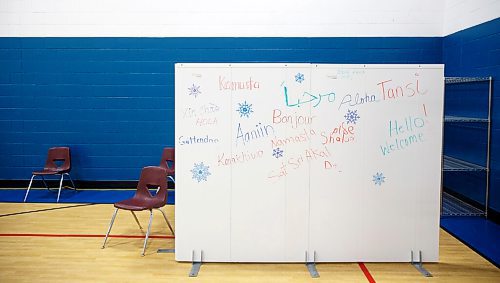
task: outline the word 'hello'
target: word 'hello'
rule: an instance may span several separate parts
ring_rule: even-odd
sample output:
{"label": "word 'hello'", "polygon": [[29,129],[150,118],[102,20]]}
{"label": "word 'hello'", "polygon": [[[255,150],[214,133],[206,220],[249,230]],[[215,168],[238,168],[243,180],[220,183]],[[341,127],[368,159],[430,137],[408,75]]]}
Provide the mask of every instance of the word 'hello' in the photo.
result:
{"label": "word 'hello'", "polygon": [[415,132],[417,131],[425,126],[425,122],[422,118],[418,117],[413,117],[409,116],[402,121],[394,120],[390,120],[388,124],[389,130],[389,136],[392,140],[386,141],[385,145],[380,145],[381,153],[385,156],[395,151],[401,150],[405,149],[411,145],[423,142],[424,140],[424,136],[422,132]]}

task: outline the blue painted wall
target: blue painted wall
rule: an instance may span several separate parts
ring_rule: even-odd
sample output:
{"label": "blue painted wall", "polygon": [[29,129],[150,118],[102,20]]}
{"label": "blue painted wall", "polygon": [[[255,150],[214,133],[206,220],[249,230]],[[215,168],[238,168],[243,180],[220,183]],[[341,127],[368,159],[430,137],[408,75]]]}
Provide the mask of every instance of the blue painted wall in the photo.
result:
{"label": "blue painted wall", "polygon": [[136,180],[143,166],[158,164],[163,146],[174,146],[174,62],[303,62],[326,63],[428,63],[433,64],[442,62],[442,38],[0,38],[0,180],[29,179],[32,170],[39,168],[43,165],[47,149],[53,146],[71,146],[74,169],[72,175],[76,180]]}
{"label": "blue painted wall", "polygon": [[[497,19],[450,35],[443,38],[443,60],[446,76],[471,76],[475,77],[492,76],[494,80],[493,89],[491,151],[490,202],[489,200],[490,209],[500,213],[500,113],[498,109],[500,102],[500,19]],[[479,164],[485,164],[486,158],[486,128],[484,124],[453,124],[445,126],[445,153]],[[446,113],[478,117],[486,117],[488,83],[476,83],[465,85],[454,85],[447,88],[445,108]],[[485,179],[482,173],[451,173],[445,174],[444,185],[453,191],[484,205],[485,201]]]}

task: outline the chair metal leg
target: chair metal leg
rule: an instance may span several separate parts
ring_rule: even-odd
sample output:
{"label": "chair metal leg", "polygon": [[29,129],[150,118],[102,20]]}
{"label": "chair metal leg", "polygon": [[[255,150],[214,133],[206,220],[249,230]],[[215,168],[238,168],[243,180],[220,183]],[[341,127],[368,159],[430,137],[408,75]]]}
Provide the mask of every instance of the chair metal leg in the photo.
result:
{"label": "chair metal leg", "polygon": [[154,211],[150,210],[150,218],[148,227],[145,239],[143,248],[142,255],[143,257],[145,254],[145,248],[146,250],[147,243],[149,236],[150,231],[153,217],[153,212]]}
{"label": "chair metal leg", "polygon": [[141,230],[143,229],[135,213],[133,212],[135,211],[130,211],[134,217],[136,222]]}
{"label": "chair metal leg", "polygon": [[69,178],[73,186],[73,188],[76,192],[77,189],[69,173],[64,173],[67,175],[68,175]]}
{"label": "chair metal leg", "polygon": [[172,235],[176,236],[175,235],[174,231],[167,217],[166,216],[165,212],[159,208],[156,209],[158,210],[162,213],[164,218],[166,221],[169,228],[172,233]]}
{"label": "chair metal leg", "polygon": [[168,178],[170,178],[175,184],[175,179],[171,176],[169,174]]}
{"label": "chair metal leg", "polygon": [[27,197],[29,192],[32,185],[33,180],[35,176],[36,175],[32,175],[29,185],[27,189],[27,191],[23,202],[26,202]]}
{"label": "chair metal leg", "polygon": [[118,211],[118,208],[116,208],[112,216],[111,220],[110,225],[106,234],[105,237],[102,247],[103,250],[105,247],[106,242],[112,227],[114,223],[114,221]]}
{"label": "chair metal leg", "polygon": [[64,178],[64,174],[61,174],[60,184],[58,192],[57,201],[55,202],[59,202],[60,195],[62,187],[63,180]]}
{"label": "chair metal leg", "polygon": [[44,177],[43,176],[42,174],[41,176],[42,180],[45,186],[49,191],[50,189],[50,188],[46,182]]}

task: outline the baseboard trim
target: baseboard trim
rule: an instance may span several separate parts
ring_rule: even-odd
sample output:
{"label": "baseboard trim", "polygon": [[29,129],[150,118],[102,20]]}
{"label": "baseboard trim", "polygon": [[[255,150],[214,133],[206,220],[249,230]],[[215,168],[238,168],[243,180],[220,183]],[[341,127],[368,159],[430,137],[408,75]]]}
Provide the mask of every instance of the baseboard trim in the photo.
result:
{"label": "baseboard trim", "polygon": [[[138,181],[129,180],[103,181],[74,180],[75,185],[77,188],[94,189],[133,189],[137,187]],[[29,184],[29,180],[0,180],[0,188],[27,188]],[[47,184],[52,188],[58,188],[59,184],[59,180],[46,180]],[[34,180],[33,187],[37,188],[41,187],[42,189],[44,186],[41,179],[38,178]],[[175,184],[170,180],[168,180],[168,189],[175,189]],[[64,180],[64,184],[67,185],[69,181]]]}

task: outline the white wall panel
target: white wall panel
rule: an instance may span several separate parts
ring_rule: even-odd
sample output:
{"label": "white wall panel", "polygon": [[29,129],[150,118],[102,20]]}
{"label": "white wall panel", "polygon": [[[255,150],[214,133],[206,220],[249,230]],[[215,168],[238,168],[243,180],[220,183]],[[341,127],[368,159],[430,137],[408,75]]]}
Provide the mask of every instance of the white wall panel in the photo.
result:
{"label": "white wall panel", "polygon": [[500,0],[446,0],[446,3],[444,17],[444,28],[443,35],[448,35],[467,28],[498,18],[500,15]]}
{"label": "white wall panel", "polygon": [[17,36],[21,37],[40,36],[87,36],[102,37],[127,36],[138,37],[147,36],[170,37],[250,36],[261,37],[301,37],[316,36],[327,37],[350,36],[437,36],[441,35],[444,4],[440,5],[431,0],[415,1],[395,1],[391,0],[373,1],[331,1],[323,0],[290,2],[282,0],[276,1],[257,0],[245,5],[236,5],[230,0],[208,1],[195,0],[187,1],[78,1],[74,0],[62,1],[47,0],[29,1],[3,0],[0,4],[0,36]]}

